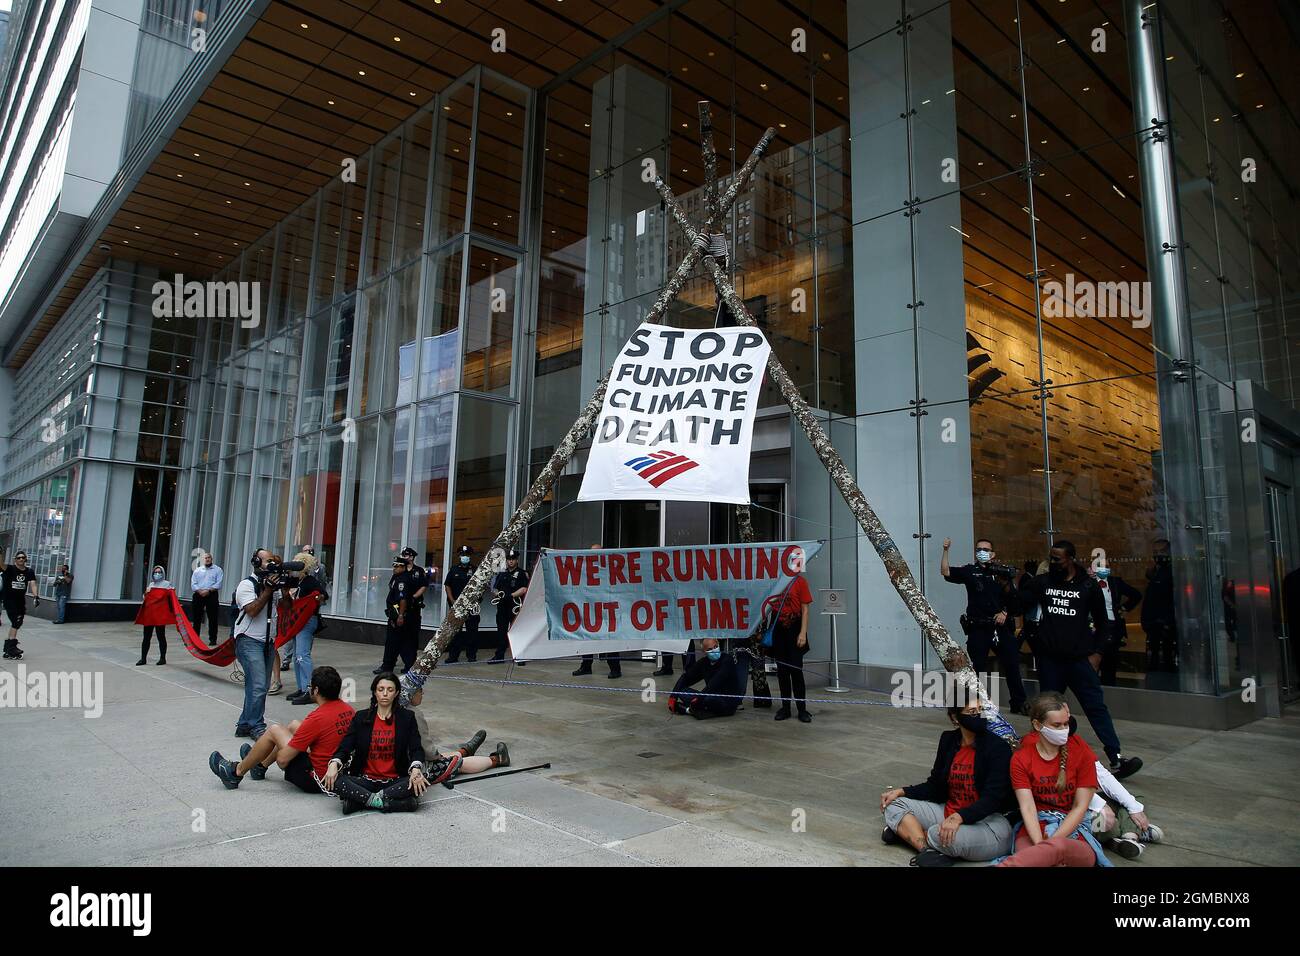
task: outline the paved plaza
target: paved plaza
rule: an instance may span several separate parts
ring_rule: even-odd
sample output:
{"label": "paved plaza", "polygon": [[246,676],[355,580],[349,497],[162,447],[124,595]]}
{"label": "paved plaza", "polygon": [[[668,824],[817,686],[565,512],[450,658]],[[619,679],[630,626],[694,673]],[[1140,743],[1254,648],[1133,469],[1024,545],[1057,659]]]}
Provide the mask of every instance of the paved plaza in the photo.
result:
{"label": "paved plaza", "polygon": [[[879,794],[886,788],[924,780],[946,719],[940,710],[894,710],[883,695],[859,692],[811,705],[814,723],[773,722],[770,712],[745,707],[732,719],[705,721],[669,716],[663,702],[643,703],[640,686],[654,665],[627,662],[622,681],[609,680],[600,665],[591,677],[572,678],[570,660],[517,667],[478,664],[438,668],[422,708],[444,745],[455,745],[481,726],[488,731],[488,746],[505,739],[516,767],[550,762],[551,769],[429,791],[416,814],[341,816],[337,802],[293,791],[273,768],[263,783],[247,779],[236,792],[225,791],[206,765],[213,748],[233,757],[242,741],[232,735],[243,687],[188,655],[172,629],[167,667],[138,666],[139,629],[126,623],[53,625],[30,617],[22,632],[28,672],[103,672],[103,711],[96,719],[70,709],[0,708],[0,764],[9,770],[9,797],[0,803],[0,863],[11,865],[312,865],[320,862],[489,865],[907,865],[908,852],[880,844]],[[1295,711],[1224,733],[1127,721],[1117,722],[1127,752],[1144,758],[1145,768],[1128,782],[1168,837],[1133,864],[1112,856],[1117,866],[1296,865],[1300,857],[1300,717]],[[380,648],[319,639],[315,662],[335,666],[365,693]],[[309,711],[272,696],[267,719],[284,723]],[[809,696],[826,699],[819,679],[813,678]]]}

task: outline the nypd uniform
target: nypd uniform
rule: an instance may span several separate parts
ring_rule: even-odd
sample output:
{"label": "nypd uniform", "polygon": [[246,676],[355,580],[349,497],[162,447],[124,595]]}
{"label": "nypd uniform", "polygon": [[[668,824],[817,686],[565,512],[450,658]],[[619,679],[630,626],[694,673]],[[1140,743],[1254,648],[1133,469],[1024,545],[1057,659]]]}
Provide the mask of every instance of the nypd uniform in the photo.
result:
{"label": "nypd uniform", "polygon": [[[501,594],[496,606],[497,644],[492,660],[498,661],[503,660],[508,646],[508,631],[518,613],[515,604],[514,592],[522,588],[527,588],[529,581],[528,573],[517,565],[515,570],[504,569],[495,575],[492,585],[493,590]],[[507,559],[518,561],[520,553],[511,549],[507,554]]]}
{"label": "nypd uniform", "polygon": [[[475,570],[472,560],[473,550],[467,545],[463,545],[458,549],[456,565],[445,574],[444,583],[450,606],[463,592]],[[462,627],[456,634],[447,649],[449,663],[456,663],[463,649],[468,662],[476,662],[478,632],[480,621],[480,614],[476,613],[465,618]],[[469,563],[461,563],[461,557],[471,558]]]}
{"label": "nypd uniform", "polygon": [[[388,622],[382,670],[393,670],[399,654],[406,670],[414,665],[417,654],[421,622],[422,594],[425,584],[424,569],[413,563],[413,558],[408,556],[406,548],[401,555],[412,563],[396,566],[390,580],[386,603]],[[401,626],[397,625],[399,616],[403,618]],[[402,608],[403,601],[406,605],[404,615]]]}

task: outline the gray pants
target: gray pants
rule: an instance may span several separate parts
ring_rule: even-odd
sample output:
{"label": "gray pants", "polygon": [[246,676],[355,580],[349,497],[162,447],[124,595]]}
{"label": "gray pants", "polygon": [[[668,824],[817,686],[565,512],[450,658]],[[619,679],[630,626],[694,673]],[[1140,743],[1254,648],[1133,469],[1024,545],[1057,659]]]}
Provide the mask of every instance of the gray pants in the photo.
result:
{"label": "gray pants", "polygon": [[900,797],[888,805],[884,811],[885,825],[896,832],[904,817],[909,814],[915,817],[925,831],[929,847],[954,858],[975,861],[987,861],[1012,852],[1012,826],[1001,813],[994,813],[975,823],[961,824],[951,844],[947,846],[940,845],[940,827],[944,819],[944,808],[942,804]]}

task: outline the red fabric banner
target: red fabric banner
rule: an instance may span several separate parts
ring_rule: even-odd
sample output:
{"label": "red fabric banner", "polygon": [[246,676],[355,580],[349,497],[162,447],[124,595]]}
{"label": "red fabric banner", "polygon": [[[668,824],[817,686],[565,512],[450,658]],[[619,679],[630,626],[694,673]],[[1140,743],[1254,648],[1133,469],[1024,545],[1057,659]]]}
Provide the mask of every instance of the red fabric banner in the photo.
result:
{"label": "red fabric banner", "polygon": [[[235,661],[235,637],[231,637],[215,647],[208,646],[194,630],[187,614],[173,590],[155,589],[149,594],[160,593],[170,596],[170,611],[167,620],[155,623],[174,624],[180,632],[186,648],[195,658],[215,666],[228,666]],[[293,638],[317,611],[319,602],[314,595],[297,600],[289,598],[281,600],[278,607],[275,646],[279,648]],[[146,608],[142,607],[141,616]]]}
{"label": "red fabric banner", "polygon": [[175,591],[169,588],[151,588],[146,594],[134,620],[134,624],[147,626],[158,625],[165,626],[172,623],[171,603],[175,598]]}

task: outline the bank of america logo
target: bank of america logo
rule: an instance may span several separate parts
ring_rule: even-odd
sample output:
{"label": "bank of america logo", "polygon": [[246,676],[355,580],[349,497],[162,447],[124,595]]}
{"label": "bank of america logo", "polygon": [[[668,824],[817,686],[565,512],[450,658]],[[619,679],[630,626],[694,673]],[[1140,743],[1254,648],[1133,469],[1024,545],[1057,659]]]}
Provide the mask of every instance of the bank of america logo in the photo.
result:
{"label": "bank of america logo", "polygon": [[698,467],[698,463],[680,454],[668,451],[660,451],[626,461],[625,465],[641,476],[653,487],[658,488],[674,478],[694,468]]}

